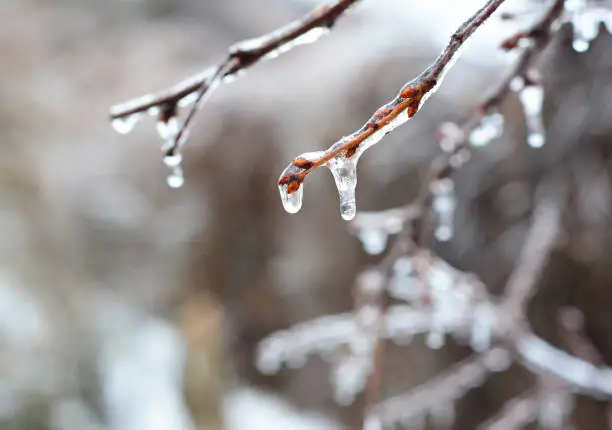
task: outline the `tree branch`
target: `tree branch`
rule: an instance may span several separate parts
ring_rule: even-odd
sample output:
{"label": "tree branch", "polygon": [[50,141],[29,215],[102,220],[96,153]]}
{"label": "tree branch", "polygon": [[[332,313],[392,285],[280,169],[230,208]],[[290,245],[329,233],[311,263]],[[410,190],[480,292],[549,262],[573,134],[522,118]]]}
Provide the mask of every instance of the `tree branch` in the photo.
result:
{"label": "tree branch", "polygon": [[113,106],[110,111],[110,121],[124,121],[132,116],[148,112],[157,113],[159,122],[167,122],[173,117],[180,102],[187,104],[193,103],[184,122],[173,137],[173,142],[165,148],[167,156],[172,156],[185,141],[190,127],[196,115],[206,98],[218,84],[230,81],[241,72],[260,61],[278,56],[297,45],[313,42],[333,26],[339,17],[358,0],[338,0],[331,4],[321,5],[305,16],[261,37],[242,41],[230,47],[227,56],[222,62],[167,89],[156,94],[150,94]]}
{"label": "tree branch", "polygon": [[287,195],[292,194],[298,191],[306,176],[315,169],[324,165],[334,158],[339,157],[356,160],[366,150],[375,144],[395,128],[405,122],[416,114],[421,106],[441,82],[445,74],[451,67],[459,50],[471,35],[503,4],[505,0],[488,0],[485,5],[463,24],[457,30],[444,50],[432,64],[414,79],[403,86],[397,96],[391,101],[378,109],[362,127],[350,135],[342,138],[329,147],[326,151],[301,155],[294,159],[282,173],[278,184]]}

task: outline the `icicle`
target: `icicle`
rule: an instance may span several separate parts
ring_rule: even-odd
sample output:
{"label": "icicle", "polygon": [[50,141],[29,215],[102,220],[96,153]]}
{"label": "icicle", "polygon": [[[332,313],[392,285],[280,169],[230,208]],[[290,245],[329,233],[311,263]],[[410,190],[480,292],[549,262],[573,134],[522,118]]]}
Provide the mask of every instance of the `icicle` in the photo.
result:
{"label": "icicle", "polygon": [[356,171],[358,156],[357,153],[350,158],[346,158],[343,156],[339,156],[332,159],[326,164],[330,170],[334,178],[339,195],[340,203],[340,209],[341,215],[344,220],[352,220],[356,213],[356,204],[355,191],[357,180]]}
{"label": "icicle", "polygon": [[287,191],[287,185],[279,185],[279,191],[281,196],[281,200],[284,208],[286,212],[293,214],[298,212],[302,208],[303,190],[303,183],[298,189],[298,190],[290,194]]}
{"label": "icicle", "polygon": [[359,238],[362,243],[364,249],[368,254],[373,255],[377,255],[381,253],[385,250],[387,243],[388,236],[387,232],[381,229],[369,228],[363,228],[359,234]]}
{"label": "icicle", "polygon": [[141,118],[141,114],[131,114],[131,115],[114,119],[111,121],[111,125],[115,131],[121,134],[126,134],[130,133],[136,124]]}
{"label": "icicle", "polygon": [[184,177],[182,169],[179,166],[178,168],[174,168],[170,175],[168,175],[167,180],[167,184],[172,188],[179,188],[183,186],[184,184]]}
{"label": "icicle", "polygon": [[488,145],[492,140],[501,137],[503,132],[504,118],[502,114],[498,112],[494,112],[485,116],[483,116],[478,126],[472,130],[469,139],[470,144],[475,147],[480,147]]}
{"label": "icicle", "polygon": [[571,20],[573,28],[573,39],[572,46],[574,51],[582,53],[588,51],[590,44],[598,35],[600,22],[605,22],[604,14],[597,7],[593,10],[589,10],[589,6],[587,0],[567,0],[565,6],[566,9],[572,16]]}
{"label": "icicle", "polygon": [[529,85],[520,90],[519,97],[524,110],[528,131],[527,141],[529,145],[534,148],[541,148],[545,143],[545,132],[542,120],[542,109],[544,97],[544,93],[543,88],[539,85]]}
{"label": "icicle", "polygon": [[164,163],[171,171],[167,178],[167,184],[172,188],[179,188],[183,186],[185,181],[183,171],[181,166],[183,158],[176,148],[175,151],[169,152],[175,145],[175,140],[180,128],[178,120],[174,115],[166,120],[159,120],[156,124],[156,128],[159,135],[163,139],[162,151],[166,153],[163,159]]}
{"label": "icicle", "polygon": [[431,185],[433,196],[432,207],[436,215],[437,221],[434,234],[439,241],[447,241],[451,239],[454,233],[453,222],[454,211],[456,206],[456,199],[454,193],[454,182],[449,178],[445,178],[434,181]]}

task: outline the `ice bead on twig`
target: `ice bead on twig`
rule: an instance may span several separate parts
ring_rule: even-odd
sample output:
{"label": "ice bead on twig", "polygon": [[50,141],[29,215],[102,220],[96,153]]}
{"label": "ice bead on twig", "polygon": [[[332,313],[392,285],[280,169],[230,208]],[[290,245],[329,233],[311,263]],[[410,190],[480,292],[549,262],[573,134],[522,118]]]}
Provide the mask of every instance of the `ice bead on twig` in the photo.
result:
{"label": "ice bead on twig", "polygon": [[131,115],[114,119],[110,122],[112,127],[117,133],[122,134],[127,134],[131,132],[135,126],[142,116],[139,112]]}
{"label": "ice bead on twig", "polygon": [[541,148],[545,143],[545,130],[542,118],[542,111],[544,96],[544,91],[541,85],[531,82],[528,85],[523,78],[517,77],[511,81],[511,90],[518,92],[518,96],[524,111],[526,123],[528,130],[527,143],[534,148]]}
{"label": "ice bead on twig", "polygon": [[597,14],[589,10],[588,0],[566,0],[565,7],[567,11],[571,14],[571,21],[573,28],[573,37],[572,46],[575,52],[585,52],[589,49],[590,45],[597,35],[599,31],[599,23],[601,20]]}
{"label": "ice bead on twig", "polygon": [[156,128],[159,135],[163,142],[162,149],[164,155],[163,162],[171,171],[167,178],[168,185],[172,188],[180,188],[184,183],[184,176],[182,168],[182,155],[179,151],[179,148],[173,148],[175,140],[181,127],[178,119],[176,115],[176,108],[173,107],[167,116],[162,113],[158,114],[159,118],[156,124]]}

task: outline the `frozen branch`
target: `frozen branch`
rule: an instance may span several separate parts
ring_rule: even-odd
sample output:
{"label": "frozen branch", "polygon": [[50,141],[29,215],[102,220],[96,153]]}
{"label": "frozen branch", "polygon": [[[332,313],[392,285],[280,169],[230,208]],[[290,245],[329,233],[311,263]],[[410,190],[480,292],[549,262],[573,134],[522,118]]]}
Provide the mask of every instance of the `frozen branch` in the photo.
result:
{"label": "frozen branch", "polygon": [[533,221],[520,254],[517,264],[506,285],[504,297],[504,306],[512,317],[525,316],[525,305],[534,293],[538,281],[560,232],[561,228],[561,216],[563,204],[559,200],[545,199],[534,210]]}
{"label": "frozen branch", "polygon": [[456,364],[429,381],[425,384],[414,389],[407,393],[386,399],[378,406],[377,415],[381,417],[385,428],[392,428],[397,423],[409,423],[418,422],[425,419],[428,413],[434,418],[449,420],[452,425],[454,418],[454,402],[466,393],[484,383],[489,373],[505,370],[511,363],[510,355],[505,349],[494,348],[481,354],[472,356],[463,361]]}
{"label": "frozen branch", "polygon": [[[243,71],[262,60],[276,57],[297,45],[313,42],[330,30],[340,16],[358,0],[337,0],[333,3],[321,5],[305,16],[261,37],[245,40],[230,47],[227,56],[222,62],[167,89],[156,94],[150,94],[113,106],[110,111],[110,118],[114,128],[121,133],[129,132],[142,114],[147,113],[157,117],[159,134],[165,142],[163,147],[165,163],[173,169],[175,179],[169,178],[169,185],[180,186],[182,182],[180,147],[184,144],[197,113],[213,90],[221,83],[232,81]],[[182,124],[177,120],[177,109],[181,106],[191,106]]]}
{"label": "frozen branch", "polygon": [[463,24],[459,28],[453,35],[448,45],[433,63],[413,80],[405,84],[394,99],[379,108],[360,129],[340,139],[324,151],[305,153],[295,158],[282,173],[279,179],[279,188],[284,207],[289,213],[296,213],[301,207],[304,181],[307,175],[321,166],[329,167],[334,177],[340,196],[340,208],[342,217],[347,220],[353,219],[356,212],[355,192],[357,163],[361,155],[369,148],[376,144],[388,133],[414,116],[428,97],[433,94],[456,59],[458,51],[475,31],[503,4],[505,0],[488,0],[485,5]]}
{"label": "frozen branch", "polygon": [[534,62],[550,41],[553,28],[563,12],[564,0],[555,0],[553,4],[537,22],[527,30],[520,32],[501,44],[507,49],[515,48],[522,39],[531,41],[523,50],[511,72],[489,96],[481,102],[470,118],[460,126],[453,123],[447,123],[441,126],[438,133],[438,140],[444,153],[432,161],[424,184],[417,198],[409,205],[380,212],[362,212],[351,222],[350,227],[359,237],[367,253],[376,254],[382,252],[386,244],[387,236],[398,233],[407,227],[413,228],[412,239],[418,241],[419,232],[418,227],[432,208],[438,217],[435,235],[438,240],[449,240],[453,234],[452,218],[455,205],[454,200],[454,184],[450,176],[470,158],[469,145],[480,146],[501,135],[503,124],[503,117],[498,112],[500,107],[512,90],[517,81],[529,82],[527,75]]}

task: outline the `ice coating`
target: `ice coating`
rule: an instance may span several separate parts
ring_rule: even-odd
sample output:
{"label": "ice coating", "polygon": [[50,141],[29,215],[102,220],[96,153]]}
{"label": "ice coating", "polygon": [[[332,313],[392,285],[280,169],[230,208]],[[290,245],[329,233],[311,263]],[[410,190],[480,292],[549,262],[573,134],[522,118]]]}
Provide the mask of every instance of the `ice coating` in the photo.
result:
{"label": "ice coating", "polygon": [[131,132],[136,124],[141,118],[141,114],[131,114],[131,115],[114,119],[111,121],[111,125],[116,132],[120,134],[127,134]]}
{"label": "ice coating", "polygon": [[541,148],[545,143],[545,131],[542,116],[542,109],[544,97],[544,93],[543,88],[539,85],[530,85],[523,88],[519,93],[519,99],[521,102],[525,115],[528,131],[527,141],[529,145],[534,148]]}
{"label": "ice coating", "polygon": [[572,46],[575,52],[586,52],[590,47],[591,42],[596,38],[599,33],[599,27],[602,22],[611,33],[612,29],[612,11],[608,8],[593,5],[589,5],[587,0],[567,0],[565,4],[565,8],[571,15],[571,21],[573,28],[573,37]]}
{"label": "ice coating", "polygon": [[440,241],[448,241],[453,237],[454,233],[453,220],[456,204],[456,199],[454,189],[454,182],[449,178],[443,178],[433,182],[430,187],[433,195],[432,208],[436,216],[436,223],[434,233],[435,237]]}
{"label": "ice coating", "polygon": [[279,185],[279,191],[281,196],[281,200],[284,208],[286,212],[293,214],[298,212],[302,208],[303,190],[303,185],[300,185],[297,190],[291,193],[288,192],[288,185]]}
{"label": "ice coating", "polygon": [[338,191],[340,203],[340,209],[341,215],[344,220],[352,220],[356,213],[356,201],[355,192],[357,181],[356,169],[357,167],[357,157],[351,158],[338,157],[329,161],[327,166],[332,173]]}

